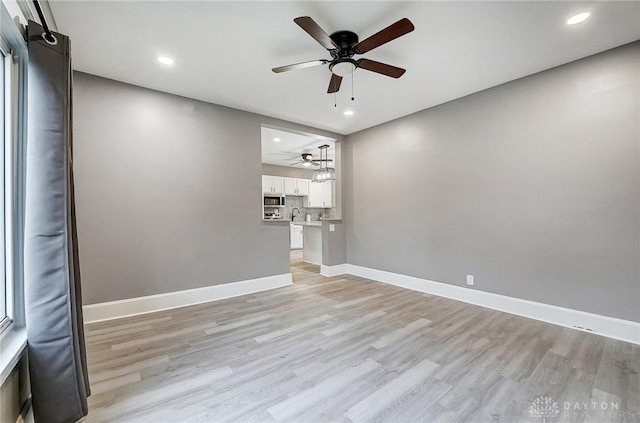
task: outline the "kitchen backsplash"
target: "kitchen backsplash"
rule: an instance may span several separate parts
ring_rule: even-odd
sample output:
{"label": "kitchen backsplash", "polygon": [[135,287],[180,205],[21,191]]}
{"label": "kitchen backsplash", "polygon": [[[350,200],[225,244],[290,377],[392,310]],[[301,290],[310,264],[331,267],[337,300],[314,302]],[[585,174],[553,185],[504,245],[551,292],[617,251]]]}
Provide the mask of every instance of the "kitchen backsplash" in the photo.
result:
{"label": "kitchen backsplash", "polygon": [[306,218],[306,214],[311,214],[311,220],[316,221],[322,219],[330,219],[335,217],[335,208],[326,209],[324,208],[311,208],[303,207],[303,197],[299,196],[292,196],[286,195],[285,202],[286,205],[284,215],[285,219],[291,220],[291,213],[294,207],[299,209],[301,213],[295,216],[294,221],[304,221]]}

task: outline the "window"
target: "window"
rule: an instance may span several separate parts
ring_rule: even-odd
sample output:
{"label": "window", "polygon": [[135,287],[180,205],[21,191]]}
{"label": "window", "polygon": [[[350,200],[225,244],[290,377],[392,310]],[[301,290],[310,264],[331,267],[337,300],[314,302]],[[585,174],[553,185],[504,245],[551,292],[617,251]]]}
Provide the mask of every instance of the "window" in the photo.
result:
{"label": "window", "polygon": [[[2,224],[0,226],[0,321],[0,333],[12,322],[7,312],[8,287],[6,273],[6,261],[5,248],[6,244],[5,231],[6,224],[5,215],[6,202],[5,191],[5,147],[0,151],[0,221]],[[7,131],[11,117],[6,112],[6,85],[5,70],[8,59],[8,49],[4,42],[0,46],[0,99],[4,99],[0,103],[0,114],[3,118],[0,124],[0,136],[2,140],[2,145],[6,147]]]}
{"label": "window", "polygon": [[[2,144],[0,151],[0,337],[24,326],[24,316],[22,272],[23,267],[22,250],[24,211],[24,153],[26,129],[26,45],[16,25],[8,14],[3,4],[0,4],[0,115],[2,119],[0,125],[0,137]],[[5,347],[0,344],[0,354]]]}

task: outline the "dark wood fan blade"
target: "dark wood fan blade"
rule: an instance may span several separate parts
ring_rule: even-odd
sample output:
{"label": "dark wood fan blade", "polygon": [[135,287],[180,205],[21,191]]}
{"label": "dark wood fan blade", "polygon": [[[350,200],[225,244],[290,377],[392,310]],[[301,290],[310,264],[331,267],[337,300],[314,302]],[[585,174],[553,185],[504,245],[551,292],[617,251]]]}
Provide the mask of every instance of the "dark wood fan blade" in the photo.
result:
{"label": "dark wood fan blade", "polygon": [[367,52],[393,40],[410,32],[415,29],[414,25],[406,18],[404,18],[391,25],[366,39],[357,44],[355,48],[358,53],[362,54]]}
{"label": "dark wood fan blade", "polygon": [[394,66],[371,60],[367,59],[361,59],[357,61],[358,67],[367,70],[391,77],[398,78],[402,76],[407,70],[400,68]]}
{"label": "dark wood fan blade", "polygon": [[302,17],[294,18],[294,22],[298,25],[325,48],[329,50],[336,49],[338,47],[324,30],[311,18],[307,16]]}
{"label": "dark wood fan blade", "polygon": [[275,73],[280,73],[293,70],[322,65],[329,62],[326,60],[316,60],[294,64],[274,68],[271,70]]}
{"label": "dark wood fan blade", "polygon": [[327,93],[333,93],[338,92],[340,88],[341,82],[343,78],[339,76],[332,73],[332,76],[329,85]]}

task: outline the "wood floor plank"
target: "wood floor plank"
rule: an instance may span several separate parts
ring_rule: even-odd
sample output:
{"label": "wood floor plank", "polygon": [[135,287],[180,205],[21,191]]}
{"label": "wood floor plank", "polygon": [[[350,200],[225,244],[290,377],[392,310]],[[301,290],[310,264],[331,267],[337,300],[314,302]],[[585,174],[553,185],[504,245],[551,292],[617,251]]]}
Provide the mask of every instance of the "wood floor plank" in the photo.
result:
{"label": "wood floor plank", "polygon": [[385,408],[374,417],[371,421],[376,422],[427,422],[429,408],[433,405],[452,388],[449,384],[443,382],[436,379],[427,378],[427,379],[410,390],[398,400],[394,401],[391,405]]}
{"label": "wood floor plank", "polygon": [[300,323],[281,329],[262,335],[258,336],[255,338],[258,343],[265,343],[292,333],[306,328],[326,321],[332,318],[327,313],[322,315]]}
{"label": "wood floor plank", "polygon": [[99,382],[93,383],[91,385],[91,389],[93,394],[98,394],[119,389],[123,387],[140,381],[141,377],[140,373],[136,372],[137,373],[130,373],[120,376]]}
{"label": "wood floor plank", "polygon": [[368,396],[347,411],[345,415],[354,423],[368,421],[377,414],[383,410],[389,405],[400,398],[429,376],[438,366],[437,364],[425,359],[373,393]]}
{"label": "wood floor plank", "polygon": [[381,337],[372,344],[373,347],[377,349],[382,349],[392,343],[409,336],[414,332],[430,323],[430,321],[423,318],[421,318],[414,321],[402,328],[386,334]]}
{"label": "wood floor plank", "polygon": [[167,365],[170,361],[169,356],[165,355],[158,356],[154,356],[149,358],[136,361],[134,363],[109,370],[102,371],[98,371],[90,373],[90,379],[92,386],[96,383],[133,373],[150,367]]}
{"label": "wood floor plank", "polygon": [[379,367],[379,363],[367,358],[363,361],[337,374],[327,378],[313,387],[289,397],[288,399],[269,408],[268,411],[277,421],[285,421],[302,412],[310,406],[328,397],[338,394],[340,390],[346,387],[352,383],[358,378]]}
{"label": "wood floor plank", "polygon": [[375,320],[385,315],[386,312],[378,310],[354,319],[345,321],[345,322],[334,326],[326,330],[322,331],[322,334],[326,336],[332,336],[343,332],[349,329],[361,327],[370,321]]}

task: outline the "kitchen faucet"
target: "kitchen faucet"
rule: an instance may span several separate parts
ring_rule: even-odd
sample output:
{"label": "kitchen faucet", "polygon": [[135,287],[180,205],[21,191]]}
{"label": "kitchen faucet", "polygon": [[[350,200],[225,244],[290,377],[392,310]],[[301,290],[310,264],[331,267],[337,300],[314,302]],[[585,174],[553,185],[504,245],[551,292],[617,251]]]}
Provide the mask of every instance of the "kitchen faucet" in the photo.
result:
{"label": "kitchen faucet", "polygon": [[299,216],[300,212],[301,211],[297,208],[293,208],[291,212],[291,219],[292,223],[294,220],[295,214],[294,216],[294,211],[298,210],[297,211]]}

